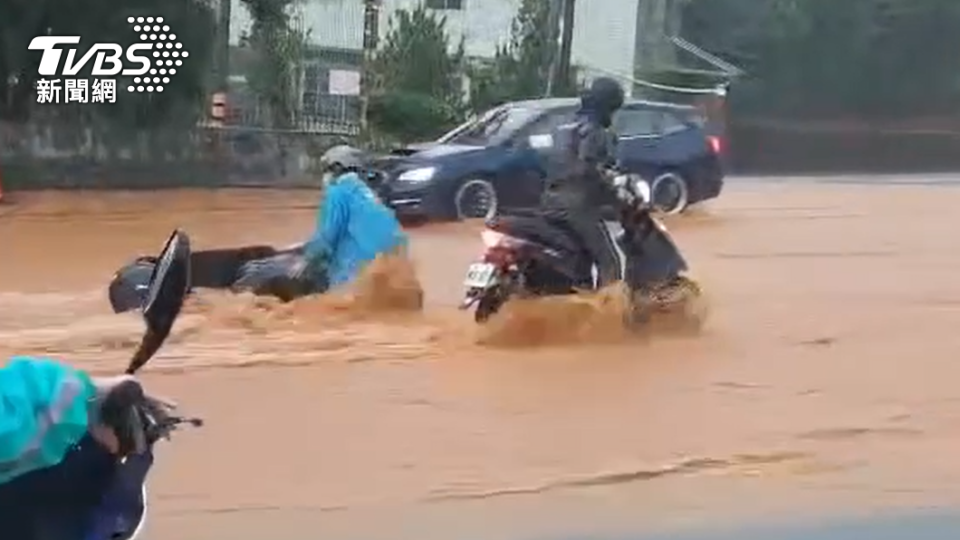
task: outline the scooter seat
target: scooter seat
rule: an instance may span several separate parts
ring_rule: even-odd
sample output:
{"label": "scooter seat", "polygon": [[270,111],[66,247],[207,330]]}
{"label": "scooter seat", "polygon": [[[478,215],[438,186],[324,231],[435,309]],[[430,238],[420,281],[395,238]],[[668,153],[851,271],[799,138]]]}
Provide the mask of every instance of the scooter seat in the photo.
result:
{"label": "scooter seat", "polygon": [[538,213],[526,212],[521,214],[515,213],[488,222],[488,226],[496,230],[569,253],[576,254],[581,253],[583,249],[572,232],[564,221],[550,218]]}

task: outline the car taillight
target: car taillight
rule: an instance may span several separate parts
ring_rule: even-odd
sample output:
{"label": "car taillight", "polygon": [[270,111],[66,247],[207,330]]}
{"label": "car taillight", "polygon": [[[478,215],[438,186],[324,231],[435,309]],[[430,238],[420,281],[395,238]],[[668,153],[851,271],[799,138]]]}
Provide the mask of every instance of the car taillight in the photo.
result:
{"label": "car taillight", "polygon": [[720,137],[714,136],[709,136],[708,140],[711,150],[716,154],[720,154],[722,151],[722,142]]}

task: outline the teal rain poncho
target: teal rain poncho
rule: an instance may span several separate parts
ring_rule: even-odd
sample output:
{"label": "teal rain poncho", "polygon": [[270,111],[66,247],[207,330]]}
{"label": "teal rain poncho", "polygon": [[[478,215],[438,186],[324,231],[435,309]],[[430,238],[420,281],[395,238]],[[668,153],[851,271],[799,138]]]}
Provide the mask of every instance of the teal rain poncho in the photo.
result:
{"label": "teal rain poncho", "polygon": [[90,420],[88,410],[96,395],[95,387],[88,374],[51,359],[20,356],[12,358],[6,366],[0,368],[0,484],[31,471],[59,464],[70,449],[86,434]]}

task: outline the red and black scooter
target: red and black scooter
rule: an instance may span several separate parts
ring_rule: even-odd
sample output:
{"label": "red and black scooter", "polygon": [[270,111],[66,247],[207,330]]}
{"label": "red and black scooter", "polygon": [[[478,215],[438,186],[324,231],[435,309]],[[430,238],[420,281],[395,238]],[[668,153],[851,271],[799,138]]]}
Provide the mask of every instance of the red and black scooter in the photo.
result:
{"label": "red and black scooter", "polygon": [[[480,259],[468,268],[464,281],[466,290],[459,309],[475,308],[474,317],[478,323],[485,322],[513,297],[565,295],[596,289],[596,273],[590,257],[573,231],[567,228],[566,224],[537,212],[530,212],[502,216],[489,221],[481,235],[485,248]],[[623,262],[622,274],[633,298],[647,297],[651,291],[679,289],[699,291],[694,282],[685,276],[688,265],[665,227],[652,213],[649,183],[637,175],[625,175],[618,178],[622,193],[617,220],[606,223],[613,234]],[[640,308],[643,303],[637,301],[635,307]]]}

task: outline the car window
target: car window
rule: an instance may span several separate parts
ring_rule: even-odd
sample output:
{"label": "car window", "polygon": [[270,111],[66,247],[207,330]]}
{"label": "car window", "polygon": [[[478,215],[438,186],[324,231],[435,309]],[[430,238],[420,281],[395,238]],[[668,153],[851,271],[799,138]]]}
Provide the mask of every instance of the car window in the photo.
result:
{"label": "car window", "polygon": [[437,142],[444,144],[475,144],[484,145],[498,142],[509,138],[512,134],[525,127],[538,113],[537,109],[515,106],[503,106],[491,110],[472,120],[466,122],[440,138]]}
{"label": "car window", "polygon": [[529,129],[525,134],[529,136],[534,135],[545,135],[553,133],[555,129],[565,124],[573,122],[575,118],[575,109],[558,109],[549,111],[532,123]]}
{"label": "car window", "polygon": [[666,134],[678,132],[689,128],[689,122],[696,122],[696,118],[692,116],[689,120],[687,120],[671,112],[663,111],[663,119],[662,132]]}
{"label": "car window", "polygon": [[649,109],[637,108],[631,108],[627,109],[622,109],[614,116],[613,126],[618,136],[622,137],[629,136],[645,136],[661,134],[664,130],[664,115],[659,111]]}

